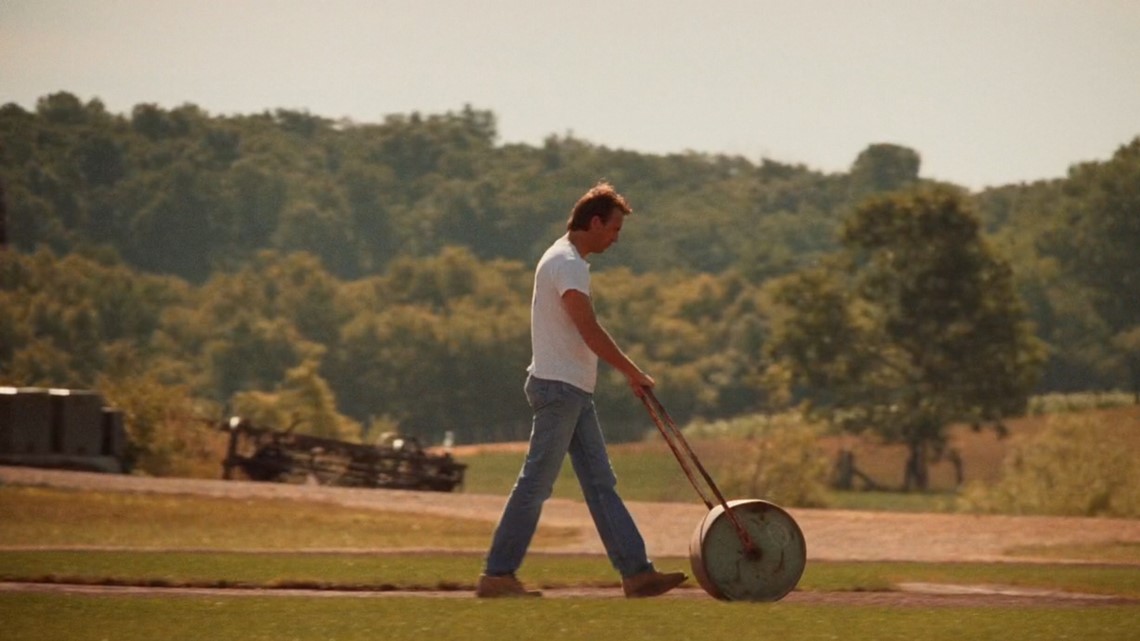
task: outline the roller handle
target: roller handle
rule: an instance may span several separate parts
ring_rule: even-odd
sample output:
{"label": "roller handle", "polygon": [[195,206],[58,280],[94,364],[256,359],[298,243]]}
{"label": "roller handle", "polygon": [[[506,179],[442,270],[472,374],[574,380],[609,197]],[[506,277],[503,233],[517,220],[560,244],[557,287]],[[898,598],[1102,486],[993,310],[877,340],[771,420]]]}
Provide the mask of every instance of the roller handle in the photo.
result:
{"label": "roller handle", "polygon": [[649,387],[643,387],[640,397],[656,426],[678,461],[686,476],[708,509],[712,509],[714,504],[705,493],[693,474],[692,467],[695,467],[729,518],[747,553],[759,557],[759,549],[755,544],[739,519],[729,507],[723,495],[684,437],[682,433],[664,407]]}

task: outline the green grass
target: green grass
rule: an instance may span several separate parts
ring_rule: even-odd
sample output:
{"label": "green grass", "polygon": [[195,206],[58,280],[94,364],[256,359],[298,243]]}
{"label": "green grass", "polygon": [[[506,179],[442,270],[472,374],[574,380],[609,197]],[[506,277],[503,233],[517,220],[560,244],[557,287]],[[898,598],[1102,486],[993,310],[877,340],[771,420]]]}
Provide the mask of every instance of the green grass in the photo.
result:
{"label": "green grass", "polygon": [[[11,581],[73,582],[95,584],[212,586],[236,585],[268,587],[310,586],[322,588],[423,589],[473,589],[475,580],[482,568],[482,555],[477,553],[301,554],[276,553],[75,551],[0,551],[0,578]],[[620,581],[604,556],[546,555],[535,553],[528,556],[525,567],[526,581],[545,587],[590,586],[618,586]],[[662,567],[685,569],[688,564],[687,559],[657,560]]]}
{"label": "green grass", "polygon": [[[1015,608],[815,605],[721,603],[708,598],[631,601],[617,598],[578,598],[488,602],[465,598],[239,596],[233,593],[196,596],[106,596],[0,592],[0,636],[6,641],[166,640],[257,641],[462,639],[471,641],[542,638],[583,639],[740,641],[745,638],[954,640],[1133,639],[1140,610],[1136,605],[1038,605]],[[151,551],[0,551],[0,577],[9,580],[70,581],[98,584],[404,589],[420,588],[470,590],[482,564],[479,553],[326,553],[295,550],[329,548],[485,547],[492,526],[486,522],[364,510],[311,502],[249,501],[206,497],[81,492],[6,486],[0,488],[0,545],[107,545],[143,547]],[[810,563],[798,588],[805,591],[883,591],[903,582],[1004,585],[1140,598],[1140,567],[1018,564]],[[618,578],[604,557],[531,553],[520,572],[526,583],[546,588],[591,585],[617,588]],[[1087,551],[1091,554],[1134,556],[1135,545],[1123,544]],[[539,535],[549,542],[577,536],[575,531],[547,528]],[[687,569],[687,559],[657,559],[662,569]]]}
{"label": "green grass", "polygon": [[465,641],[520,639],[659,641],[700,639],[704,641],[740,641],[744,639],[847,640],[970,641],[1038,641],[1042,639],[1094,639],[1108,641],[1135,639],[1138,610],[1133,606],[1107,606],[1092,608],[1032,608],[1016,611],[993,607],[947,608],[820,606],[785,604],[720,603],[710,600],[539,599],[486,602],[472,599],[253,597],[185,597],[171,598],[0,594],[0,613],[7,641],[79,641],[113,639],[117,641],[201,641],[321,641],[461,639]]}
{"label": "green grass", "polygon": [[[0,486],[0,545],[56,545],[243,550],[248,549],[364,549],[421,547],[482,548],[489,544],[494,524],[485,521],[419,514],[359,509],[318,502],[262,499],[244,500],[201,496],[87,492],[20,486]],[[537,548],[574,541],[580,535],[576,529],[540,526],[535,542]]]}
{"label": "green grass", "polygon": [[[665,501],[698,502],[699,498],[684,476],[677,462],[668,451],[656,451],[634,446],[615,446],[610,448],[611,462],[618,477],[618,489],[624,500],[639,501]],[[469,466],[465,474],[464,491],[471,493],[507,495],[511,490],[524,458],[523,453],[499,452],[484,452],[465,456],[461,460]],[[554,489],[553,497],[580,500],[582,495],[568,457],[564,463]]]}
{"label": "green grass", "polygon": [[865,591],[879,589],[889,589],[901,583],[914,582],[966,585],[989,584],[1071,592],[1140,598],[1140,567],[1130,566],[1057,565],[1028,563],[922,563],[900,562],[855,562],[809,563],[800,585],[805,589],[827,591]]}
{"label": "green grass", "polygon": [[[624,499],[635,501],[668,502],[699,502],[699,498],[670,452],[641,444],[624,444],[610,447],[611,461],[619,479],[618,489]],[[956,494],[952,492],[937,492],[833,491],[828,494],[830,507],[840,509],[903,512],[934,512],[947,513],[956,511]],[[510,491],[523,459],[522,453],[484,452],[464,456],[463,461],[469,465],[466,476],[465,492],[504,495]],[[580,500],[581,492],[568,459],[564,465],[554,489],[553,497]],[[726,474],[716,448],[711,448],[709,443],[695,443],[694,447],[704,446],[710,451],[700,459],[709,465],[714,481]]]}
{"label": "green grass", "polygon": [[[400,589],[472,589],[482,564],[481,554],[318,554],[194,552],[53,551],[0,551],[0,578],[11,581],[66,582],[100,584],[190,586],[229,586]],[[997,584],[1030,588],[1140,598],[1140,567],[1114,566],[967,563],[959,564],[910,563],[810,562],[797,589],[808,591],[888,591],[904,581],[952,584]],[[529,555],[520,575],[529,583],[545,588],[578,586],[618,586],[618,577],[603,556],[537,554]],[[656,559],[657,564],[665,570],[690,570],[687,558]]]}

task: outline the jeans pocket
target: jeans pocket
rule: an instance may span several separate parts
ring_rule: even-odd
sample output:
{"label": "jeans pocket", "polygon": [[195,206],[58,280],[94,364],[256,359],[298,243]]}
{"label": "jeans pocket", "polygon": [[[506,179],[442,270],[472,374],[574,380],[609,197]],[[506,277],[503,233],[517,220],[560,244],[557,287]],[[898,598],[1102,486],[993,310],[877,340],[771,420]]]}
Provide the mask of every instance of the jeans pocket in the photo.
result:
{"label": "jeans pocket", "polygon": [[561,398],[559,382],[542,379],[532,378],[526,382],[525,391],[528,402],[533,411],[551,405]]}

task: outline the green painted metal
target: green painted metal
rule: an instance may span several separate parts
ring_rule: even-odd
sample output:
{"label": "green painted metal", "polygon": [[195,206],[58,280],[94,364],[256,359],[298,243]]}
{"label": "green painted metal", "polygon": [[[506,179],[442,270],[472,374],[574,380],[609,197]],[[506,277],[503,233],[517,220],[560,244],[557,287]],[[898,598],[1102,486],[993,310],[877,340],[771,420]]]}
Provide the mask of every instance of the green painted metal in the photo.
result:
{"label": "green painted metal", "polygon": [[777,601],[791,592],[800,579],[806,565],[806,544],[802,531],[789,513],[773,503],[756,499],[727,501],[728,507],[743,525],[758,550],[758,554],[748,553],[722,504],[714,506],[698,525],[690,542],[690,560],[693,572],[702,588],[714,598],[731,601]]}

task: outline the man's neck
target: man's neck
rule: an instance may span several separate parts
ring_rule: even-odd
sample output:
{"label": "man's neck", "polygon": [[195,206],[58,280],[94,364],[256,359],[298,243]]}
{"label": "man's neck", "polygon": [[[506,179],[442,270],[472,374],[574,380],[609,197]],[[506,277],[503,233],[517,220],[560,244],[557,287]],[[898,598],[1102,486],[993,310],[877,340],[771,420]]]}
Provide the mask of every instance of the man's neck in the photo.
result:
{"label": "man's neck", "polygon": [[575,248],[580,256],[584,259],[588,254],[592,253],[589,248],[589,244],[586,237],[586,232],[582,230],[570,230],[568,234],[568,238],[570,242]]}

